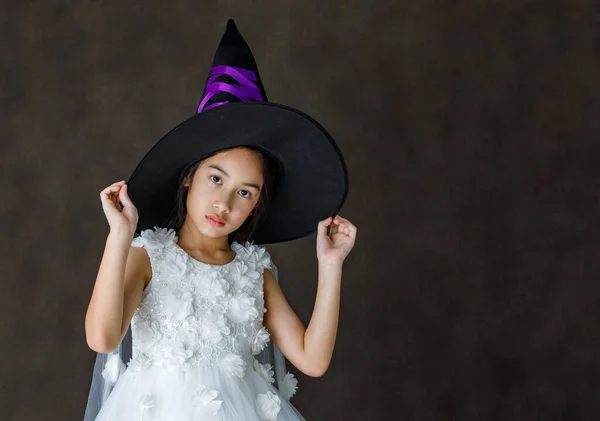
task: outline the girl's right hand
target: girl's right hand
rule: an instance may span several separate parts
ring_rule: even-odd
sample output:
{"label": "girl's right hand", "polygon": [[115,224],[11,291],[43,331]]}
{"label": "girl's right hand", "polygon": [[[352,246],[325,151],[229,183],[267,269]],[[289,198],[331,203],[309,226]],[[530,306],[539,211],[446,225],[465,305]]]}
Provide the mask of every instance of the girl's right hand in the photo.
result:
{"label": "girl's right hand", "polygon": [[[101,191],[100,195],[102,206],[110,227],[112,231],[129,232],[133,235],[135,232],[139,218],[138,211],[129,197],[127,193],[127,184],[123,180],[113,184]],[[123,204],[122,208],[119,201]]]}

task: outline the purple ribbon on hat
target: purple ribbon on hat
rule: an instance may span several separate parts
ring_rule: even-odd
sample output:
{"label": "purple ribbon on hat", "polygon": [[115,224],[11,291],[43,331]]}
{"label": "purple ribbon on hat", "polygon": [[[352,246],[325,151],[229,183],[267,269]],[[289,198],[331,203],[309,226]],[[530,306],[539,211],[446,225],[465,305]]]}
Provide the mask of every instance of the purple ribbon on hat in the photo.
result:
{"label": "purple ribbon on hat", "polygon": [[[231,102],[225,101],[211,104],[206,107],[206,103],[216,94],[225,92],[234,95],[242,101],[248,101],[252,100],[259,101],[264,101],[260,90],[254,82],[257,80],[256,74],[254,71],[232,66],[220,65],[212,68],[206,87],[205,94],[197,110],[197,113],[224,104]],[[214,82],[217,78],[224,75],[232,77],[240,86],[229,83],[221,82]]]}

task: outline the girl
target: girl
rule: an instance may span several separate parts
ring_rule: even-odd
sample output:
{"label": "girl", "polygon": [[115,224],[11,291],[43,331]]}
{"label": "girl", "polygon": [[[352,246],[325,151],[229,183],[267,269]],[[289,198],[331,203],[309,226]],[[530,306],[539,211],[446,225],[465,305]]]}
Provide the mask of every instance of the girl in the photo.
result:
{"label": "girl", "polygon": [[[140,163],[127,183],[124,179],[104,189],[100,195],[110,231],[86,317],[86,334],[89,347],[100,354],[112,357],[101,361],[103,382],[95,372],[85,420],[259,420],[264,421],[305,420],[289,402],[297,383],[276,358],[279,351],[304,374],[318,378],[326,371],[332,355],[337,329],[342,263],[354,245],[357,228],[339,215],[322,219],[317,216],[338,211],[347,195],[347,177],[340,151],[321,125],[297,110],[267,102],[252,54],[231,19],[215,56],[215,64],[196,115],[173,130],[157,143]],[[306,329],[286,300],[278,284],[276,269],[264,247],[256,245],[286,241],[307,235],[317,229],[318,287],[315,309]],[[125,368],[122,357],[128,335],[132,353]]]}

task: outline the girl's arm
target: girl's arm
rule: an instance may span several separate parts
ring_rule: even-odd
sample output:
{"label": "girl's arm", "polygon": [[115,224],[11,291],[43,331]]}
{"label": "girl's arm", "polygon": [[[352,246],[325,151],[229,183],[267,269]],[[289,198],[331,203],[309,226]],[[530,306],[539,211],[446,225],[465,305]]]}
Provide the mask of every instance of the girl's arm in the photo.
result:
{"label": "girl's arm", "polygon": [[273,340],[288,360],[297,368],[306,375],[314,377],[322,376],[326,372],[332,357],[338,326],[341,284],[342,263],[320,263],[317,294],[312,316],[307,329],[304,326],[285,298],[279,285],[270,271],[264,270],[265,305],[268,310],[265,314],[263,321]]}
{"label": "girl's arm", "polygon": [[[342,268],[343,262],[353,247],[358,229],[347,220],[339,216],[319,221],[317,237],[318,286],[315,304],[309,325],[306,329],[286,300],[280,287],[270,271],[264,270],[265,305],[267,309],[263,321],[273,340],[290,362],[306,375],[317,377],[322,376],[329,366],[334,348],[338,325],[340,302]],[[328,226],[332,230],[327,234]]]}
{"label": "girl's arm", "polygon": [[104,253],[86,315],[85,324],[86,337],[88,346],[96,352],[105,353],[112,352],[122,340],[126,333],[133,314],[140,301],[144,286],[151,276],[151,270],[149,258],[146,251],[139,247],[131,247],[133,234],[128,233],[111,231],[107,239]]}

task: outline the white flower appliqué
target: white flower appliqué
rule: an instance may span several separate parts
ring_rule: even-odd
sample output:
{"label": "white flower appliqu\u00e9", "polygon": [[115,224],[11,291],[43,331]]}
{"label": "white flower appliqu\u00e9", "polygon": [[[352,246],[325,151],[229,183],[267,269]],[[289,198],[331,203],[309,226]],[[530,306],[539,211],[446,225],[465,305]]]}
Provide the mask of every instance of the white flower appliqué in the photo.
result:
{"label": "white flower appliqu\u00e9", "polygon": [[245,365],[243,359],[238,355],[230,352],[224,351],[219,357],[218,364],[225,370],[229,373],[237,377],[242,378],[245,373]]}
{"label": "white flower appliqu\u00e9", "polygon": [[193,405],[200,414],[204,416],[213,416],[217,414],[221,408],[223,400],[218,400],[219,394],[218,390],[207,389],[204,385],[200,385],[195,394],[193,398]]}
{"label": "white flower appliqu\u00e9", "polygon": [[153,395],[151,394],[145,394],[140,397],[139,401],[139,405],[141,409],[150,409],[154,407],[155,405],[155,400]]}
{"label": "white flower appliqu\u00e9", "polygon": [[248,241],[247,240],[244,244],[238,243],[237,242],[232,244],[232,248],[243,260],[247,260],[251,255],[253,251],[253,247],[254,247],[252,243]]}
{"label": "white flower appliqu\u00e9", "polygon": [[261,246],[255,245],[248,241],[246,241],[243,245],[238,243],[235,248],[236,253],[246,260],[255,263],[255,264],[264,268],[270,268],[270,264],[271,260],[270,255],[266,250],[266,248]]}
{"label": "white flower appliqu\u00e9", "polygon": [[184,345],[180,344],[179,346],[171,346],[164,349],[162,364],[163,367],[172,371],[175,371],[181,368],[186,363],[187,359],[193,355],[193,351],[190,349],[186,349]]}
{"label": "white flower appliqu\u00e9", "polygon": [[292,373],[288,372],[279,386],[279,390],[280,394],[284,399],[288,400],[296,394],[298,381]]}
{"label": "white flower appliqu\u00e9", "polygon": [[138,372],[151,366],[151,362],[148,356],[139,352],[136,357],[130,359],[127,365],[130,371],[134,372]]}
{"label": "white flower appliqu\u00e9", "polygon": [[101,373],[104,378],[107,382],[111,384],[115,384],[119,378],[121,374],[125,371],[126,367],[122,361],[117,353],[112,353],[114,354],[109,355],[106,365]]}
{"label": "white flower appliqu\u00e9", "polygon": [[226,323],[225,317],[220,312],[215,311],[210,313],[205,314],[200,321],[200,325],[199,330],[200,334],[207,340],[213,343],[219,342],[223,337],[223,335],[228,335],[230,332],[230,330]]}
{"label": "white flower appliqu\u00e9", "polygon": [[210,282],[208,285],[208,292],[214,297],[218,297],[225,296],[229,288],[229,284],[226,279],[219,276],[215,276],[210,278]]}
{"label": "white flower appliqu\u00e9", "polygon": [[163,275],[166,279],[177,278],[183,277],[192,271],[193,265],[189,258],[188,254],[169,253],[166,261],[169,264],[162,265]]}
{"label": "white flower appliqu\u00e9", "polygon": [[272,370],[272,366],[269,364],[261,364],[258,360],[254,359],[253,363],[253,367],[255,371],[261,375],[266,381],[270,383],[274,383],[275,379],[274,378],[274,371]]}
{"label": "white flower appliqu\u00e9", "polygon": [[163,297],[163,312],[174,322],[181,322],[188,318],[194,311],[194,295],[189,291],[172,291],[172,293]]}
{"label": "white flower appliqu\u00e9", "polygon": [[255,409],[257,413],[261,420],[266,421],[276,421],[280,408],[281,401],[279,397],[273,393],[269,391],[263,394],[258,394],[255,404]]}
{"label": "white flower appliqu\u00e9", "polygon": [[270,255],[266,250],[266,248],[262,247],[255,247],[254,254],[253,258],[254,257],[256,264],[260,267],[266,268],[270,268],[271,266],[271,260]]}
{"label": "white flower appliqu\u00e9", "polygon": [[266,328],[263,326],[256,334],[253,341],[252,346],[252,350],[253,356],[261,352],[270,340],[270,335]]}
{"label": "white flower appliqu\u00e9", "polygon": [[160,330],[160,326],[158,322],[154,320],[146,319],[145,320],[141,320],[135,324],[136,342],[137,345],[141,351],[149,350],[152,351],[154,350],[157,343],[163,336]]}
{"label": "white flower appliqu\u00e9", "polygon": [[144,421],[146,413],[151,416],[153,412],[155,405],[155,399],[153,394],[149,393],[141,396],[138,402],[138,405],[141,410],[142,414],[140,420]]}
{"label": "white flower appliqu\u00e9", "polygon": [[156,250],[160,250],[166,245],[175,243],[176,239],[176,234],[174,229],[160,228],[156,226],[152,229],[147,229],[142,231],[139,238],[138,236],[134,239],[132,244],[137,243],[143,244],[147,249]]}
{"label": "white flower appliqu\u00e9", "polygon": [[254,265],[250,265],[242,261],[237,264],[231,268],[230,273],[231,278],[237,290],[241,290],[245,288],[250,285],[252,281],[258,280],[260,276],[258,272],[254,269]]}
{"label": "white flower appliqu\u00e9", "polygon": [[258,317],[258,311],[254,306],[255,302],[255,298],[250,296],[246,293],[241,293],[241,294],[231,299],[229,311],[229,315],[232,321],[239,323],[243,323],[247,321],[251,318],[255,318]]}

